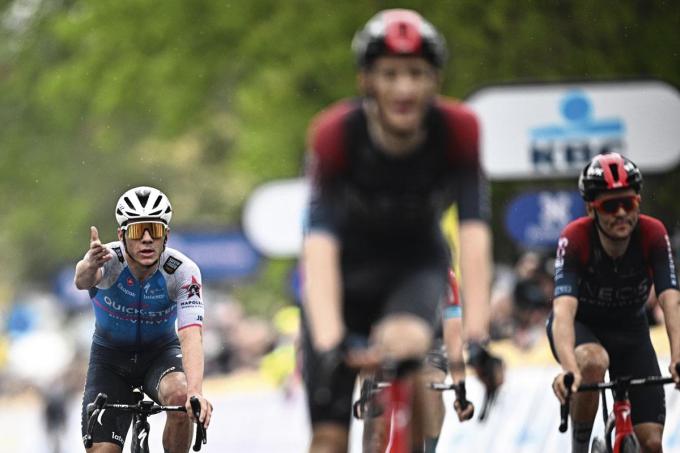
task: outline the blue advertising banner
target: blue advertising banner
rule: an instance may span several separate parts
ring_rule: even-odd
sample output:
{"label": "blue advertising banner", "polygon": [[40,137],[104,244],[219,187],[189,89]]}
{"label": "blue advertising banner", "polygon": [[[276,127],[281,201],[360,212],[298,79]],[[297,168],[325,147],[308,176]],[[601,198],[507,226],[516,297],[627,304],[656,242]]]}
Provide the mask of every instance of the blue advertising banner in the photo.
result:
{"label": "blue advertising banner", "polygon": [[550,191],[546,190],[521,194],[510,202],[507,206],[505,214],[505,224],[507,232],[516,243],[527,248],[550,248],[555,247],[562,229],[571,221],[586,214],[584,202],[577,191]]}
{"label": "blue advertising banner", "polygon": [[167,246],[175,248],[189,257],[199,266],[204,281],[232,280],[250,276],[256,272],[261,257],[241,232],[179,232],[171,231]]}

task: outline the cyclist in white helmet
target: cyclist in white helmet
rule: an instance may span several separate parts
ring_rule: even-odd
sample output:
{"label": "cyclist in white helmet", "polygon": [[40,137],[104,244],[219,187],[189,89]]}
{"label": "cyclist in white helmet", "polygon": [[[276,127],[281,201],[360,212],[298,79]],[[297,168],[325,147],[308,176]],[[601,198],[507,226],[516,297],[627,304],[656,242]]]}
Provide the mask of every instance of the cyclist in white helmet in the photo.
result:
{"label": "cyclist in white helmet", "polygon": [[[202,341],[202,329],[204,310],[201,294],[201,274],[196,264],[180,252],[166,246],[172,212],[171,204],[165,194],[155,188],[141,186],[127,191],[119,199],[115,210],[118,241],[102,244],[96,227],[91,226],[89,250],[76,267],[75,284],[77,288],[89,290],[96,319],[82,408],[83,434],[87,427],[86,407],[100,392],[106,393],[110,402],[134,403],[133,387],[142,386],[145,393],[157,403],[165,405],[185,405],[188,413],[168,412],[162,443],[166,452],[188,452],[192,435],[189,398],[196,395],[201,403],[200,422],[207,427],[211,417],[212,407],[202,394],[204,364]],[[87,453],[118,453],[122,451],[131,418],[129,414],[105,411],[92,432],[94,443]]]}

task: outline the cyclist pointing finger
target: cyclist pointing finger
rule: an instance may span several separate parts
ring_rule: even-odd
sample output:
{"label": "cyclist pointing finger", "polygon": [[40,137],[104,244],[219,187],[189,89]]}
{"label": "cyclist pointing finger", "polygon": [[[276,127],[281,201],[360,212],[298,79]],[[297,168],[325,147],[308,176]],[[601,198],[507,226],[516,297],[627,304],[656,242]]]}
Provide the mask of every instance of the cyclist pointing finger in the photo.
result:
{"label": "cyclist pointing finger", "polygon": [[[644,308],[651,290],[655,291],[663,310],[671,349],[671,372],[677,380],[675,366],[680,360],[680,294],[669,237],[663,224],[658,220],[640,213],[642,175],[637,165],[618,153],[606,153],[595,157],[584,167],[579,179],[579,190],[586,204],[588,216],[574,221],[565,228],[558,242],[555,269],[555,296],[552,313],[548,320],[547,331],[553,353],[564,370],[553,382],[553,389],[560,402],[564,402],[567,390],[564,384],[564,373],[574,373],[573,391],[582,383],[602,382],[607,369],[612,380],[622,376],[640,377],[660,375],[657,358],[650,339],[648,323]],[[665,416],[665,402],[662,387],[637,387],[630,391],[632,421],[644,452],[661,452],[661,441]],[[598,401],[597,394],[580,393],[573,395],[572,411],[572,452],[587,452]]]}
{"label": "cyclist pointing finger", "polygon": [[[89,290],[96,319],[82,408],[83,436],[87,427],[86,407],[100,393],[106,393],[111,403],[135,403],[133,388],[142,386],[145,393],[160,405],[185,405],[191,415],[190,397],[196,396],[201,404],[200,421],[207,427],[210,421],[212,407],[202,395],[203,369],[202,325],[204,311],[201,293],[201,273],[195,263],[177,250],[166,247],[172,211],[168,198],[159,190],[149,187],[138,187],[125,192],[119,199],[115,212],[118,225],[118,241],[102,245],[96,227],[90,227],[90,248],[76,267],[75,282],[76,288]],[[94,443],[88,452],[121,452],[131,419],[131,414],[103,411],[91,435]],[[163,440],[165,451],[188,452],[192,434],[190,419],[185,412],[168,413]]]}

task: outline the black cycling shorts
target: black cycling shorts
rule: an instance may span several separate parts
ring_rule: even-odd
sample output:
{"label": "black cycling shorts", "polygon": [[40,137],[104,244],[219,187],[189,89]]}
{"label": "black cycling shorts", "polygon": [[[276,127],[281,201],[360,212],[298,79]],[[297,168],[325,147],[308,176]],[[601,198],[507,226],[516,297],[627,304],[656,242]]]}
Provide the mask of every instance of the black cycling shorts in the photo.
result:
{"label": "black cycling shorts", "polygon": [[[88,404],[94,401],[98,393],[104,393],[108,396],[107,403],[135,404],[135,399],[132,388],[142,386],[146,395],[160,404],[158,392],[161,380],[167,374],[173,372],[183,372],[181,351],[179,340],[175,340],[154,350],[146,352],[123,352],[92,343],[81,414],[81,430],[84,437],[87,429],[87,417],[86,408]],[[102,424],[96,423],[92,433],[94,443],[105,442],[115,443],[122,448],[132,419],[132,413],[105,410],[101,418]]]}
{"label": "black cycling shorts", "polygon": [[[608,353],[610,362],[609,371],[610,379],[625,376],[636,378],[661,375],[656,354],[650,339],[648,326],[644,324],[630,329],[616,329],[598,326],[590,326],[575,320],[574,324],[575,336],[575,347],[587,343],[597,343],[603,346]],[[664,424],[666,414],[664,390],[662,386],[638,386],[630,389],[629,396],[631,404],[631,418],[634,425],[647,422]],[[547,321],[547,333],[553,355],[558,360],[552,332],[553,313]]]}
{"label": "black cycling shorts", "polygon": [[[409,266],[380,275],[384,270],[376,269],[372,279],[365,273],[366,278],[345,280],[344,290],[343,313],[345,325],[351,335],[369,337],[373,326],[390,315],[407,313],[422,319],[436,331],[436,324],[441,324],[441,302],[447,290],[447,267],[433,264],[419,267]],[[312,345],[308,326],[303,315],[303,376],[308,397],[309,411],[312,423],[329,422],[350,426],[352,398],[357,372],[342,364],[332,378],[331,395],[327,403],[321,404],[309,395],[315,395],[320,385],[328,384],[319,382],[318,371],[319,359]],[[355,285],[360,281],[363,285]]]}

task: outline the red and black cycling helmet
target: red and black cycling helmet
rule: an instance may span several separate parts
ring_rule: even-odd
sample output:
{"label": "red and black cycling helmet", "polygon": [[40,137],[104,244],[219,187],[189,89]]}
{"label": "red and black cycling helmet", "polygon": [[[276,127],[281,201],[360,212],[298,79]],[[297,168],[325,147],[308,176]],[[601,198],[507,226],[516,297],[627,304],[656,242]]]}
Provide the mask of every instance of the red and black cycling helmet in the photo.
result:
{"label": "red and black cycling helmet", "polygon": [[642,188],[642,175],[637,165],[627,158],[617,153],[612,152],[597,155],[586,165],[580,175],[578,183],[580,193],[583,199],[588,202],[593,201],[599,193],[612,190],[617,190],[631,188],[639,194]]}
{"label": "red and black cycling helmet", "polygon": [[406,9],[389,9],[381,11],[371,18],[363,28],[356,33],[352,42],[352,49],[354,53],[359,67],[364,68],[370,66],[377,57],[386,55],[421,56],[437,68],[441,68],[445,64],[448,55],[444,38],[432,24],[415,11]]}

